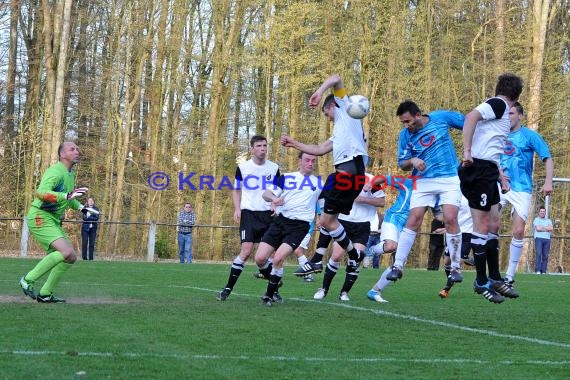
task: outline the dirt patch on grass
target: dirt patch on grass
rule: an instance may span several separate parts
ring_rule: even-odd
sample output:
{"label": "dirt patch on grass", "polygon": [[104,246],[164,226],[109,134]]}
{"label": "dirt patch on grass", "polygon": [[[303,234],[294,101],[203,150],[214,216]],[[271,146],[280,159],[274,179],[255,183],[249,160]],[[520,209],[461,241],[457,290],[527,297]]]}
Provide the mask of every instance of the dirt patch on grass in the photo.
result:
{"label": "dirt patch on grass", "polygon": [[[89,298],[73,297],[66,298],[66,303],[71,304],[124,304],[135,303],[136,301],[132,299],[117,299],[105,297],[91,297]],[[0,304],[15,303],[37,303],[30,298],[24,296],[8,295],[0,295]]]}

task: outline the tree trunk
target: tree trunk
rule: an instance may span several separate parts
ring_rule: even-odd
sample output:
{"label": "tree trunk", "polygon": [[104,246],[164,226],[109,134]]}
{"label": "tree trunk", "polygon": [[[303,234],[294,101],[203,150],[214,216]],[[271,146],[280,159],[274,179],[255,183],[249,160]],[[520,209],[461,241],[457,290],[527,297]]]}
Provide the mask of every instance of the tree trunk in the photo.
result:
{"label": "tree trunk", "polygon": [[64,100],[65,84],[67,65],[67,59],[70,39],[71,17],[71,12],[72,0],[65,0],[63,11],[63,23],[61,26],[61,35],[60,47],[58,53],[58,59],[56,77],[54,99],[54,111],[53,126],[51,144],[52,148],[51,157],[51,161],[54,162],[58,159],[58,145],[62,142],[64,109]]}
{"label": "tree trunk", "polygon": [[[6,82],[6,100],[5,111],[3,119],[3,125],[0,131],[0,144],[4,149],[8,137],[14,133],[14,121],[15,85],[17,56],[18,36],[17,25],[18,27],[18,18],[20,11],[20,0],[11,0],[10,9],[10,34],[8,60],[8,64]],[[2,150],[2,155],[5,153],[3,148]]]}
{"label": "tree trunk", "polygon": [[532,47],[529,86],[529,97],[527,117],[528,122],[527,126],[533,130],[537,130],[541,115],[540,107],[541,105],[541,97],[542,75],[544,56],[546,36],[551,0],[535,0],[532,12]]}

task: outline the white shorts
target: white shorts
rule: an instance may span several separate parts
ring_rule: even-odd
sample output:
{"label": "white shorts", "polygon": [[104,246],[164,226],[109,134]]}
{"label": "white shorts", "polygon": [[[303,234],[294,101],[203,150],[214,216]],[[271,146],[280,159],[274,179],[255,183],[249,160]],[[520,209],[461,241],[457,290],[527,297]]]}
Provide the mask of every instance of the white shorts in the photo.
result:
{"label": "white shorts", "polygon": [[305,237],[304,237],[302,241],[299,245],[299,247],[304,248],[306,251],[308,248],[308,246],[312,235],[309,233],[307,233]]}
{"label": "white shorts", "polygon": [[380,242],[387,240],[391,240],[392,241],[397,242],[399,241],[399,237],[400,231],[397,226],[391,223],[387,222],[382,222],[381,227]]}
{"label": "white shorts", "polygon": [[512,204],[511,215],[512,215],[514,210],[526,223],[528,218],[532,194],[525,192],[517,192],[511,190],[504,194],[501,194],[501,201],[500,199],[501,210],[508,204]]}
{"label": "white shorts", "polygon": [[441,205],[446,204],[460,207],[461,203],[461,195],[459,176],[453,176],[455,177],[418,179],[416,182],[416,186],[412,191],[410,203],[410,209],[421,207],[433,207],[437,204]]}

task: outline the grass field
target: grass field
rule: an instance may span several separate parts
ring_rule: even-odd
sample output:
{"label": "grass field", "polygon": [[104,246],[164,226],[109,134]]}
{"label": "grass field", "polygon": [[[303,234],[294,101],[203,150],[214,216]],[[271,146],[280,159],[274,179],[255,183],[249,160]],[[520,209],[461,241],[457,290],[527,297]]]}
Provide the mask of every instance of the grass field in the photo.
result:
{"label": "grass field", "polygon": [[2,325],[0,352],[0,379],[297,379],[470,378],[539,379],[570,378],[570,277],[560,276],[519,274],[516,285],[522,296],[499,305],[492,304],[472,292],[473,271],[465,272],[465,282],[453,288],[450,298],[442,300],[436,295],[444,283],[443,272],[407,270],[402,280],[383,293],[389,304],[377,304],[366,299],[365,294],[380,274],[378,270],[364,269],[351,294],[351,302],[341,303],[337,297],[344,276],[340,271],[325,301],[313,301],[312,296],[320,284],[323,275],[316,275],[318,282],[306,283],[292,275],[293,268],[287,268],[281,293],[286,302],[271,308],[259,306],[259,299],[267,283],[252,277],[256,265],[248,264],[233,293],[225,302],[216,302],[215,295],[226,282],[229,264],[163,264],[132,262],[77,262],[60,284],[57,294],[67,298],[68,304],[39,304],[24,297],[18,285],[18,278],[38,261],[29,259],[1,258],[0,265],[3,274],[0,280],[0,318]]}

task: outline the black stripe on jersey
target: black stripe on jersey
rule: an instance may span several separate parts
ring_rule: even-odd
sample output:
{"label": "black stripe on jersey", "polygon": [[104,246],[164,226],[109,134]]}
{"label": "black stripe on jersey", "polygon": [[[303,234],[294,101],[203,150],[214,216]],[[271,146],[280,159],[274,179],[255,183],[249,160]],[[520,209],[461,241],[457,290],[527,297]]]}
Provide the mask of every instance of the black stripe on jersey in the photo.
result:
{"label": "black stripe on jersey", "polygon": [[239,166],[238,164],[235,175],[235,179],[241,182],[242,180],[243,182],[243,177]]}
{"label": "black stripe on jersey", "polygon": [[497,119],[501,119],[503,116],[506,110],[507,106],[505,102],[505,101],[500,98],[496,97],[487,100],[486,103],[490,105],[495,115],[496,120]]}

